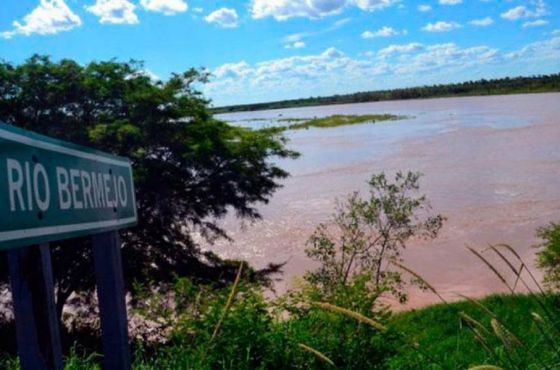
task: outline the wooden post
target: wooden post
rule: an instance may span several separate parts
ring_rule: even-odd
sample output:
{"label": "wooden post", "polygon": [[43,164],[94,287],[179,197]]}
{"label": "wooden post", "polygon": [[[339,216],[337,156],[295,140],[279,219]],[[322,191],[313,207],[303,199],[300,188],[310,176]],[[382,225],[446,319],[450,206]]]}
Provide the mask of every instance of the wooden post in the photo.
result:
{"label": "wooden post", "polygon": [[101,325],[104,359],[104,370],[127,370],[131,368],[128,337],[127,317],[119,235],[117,231],[93,235],[93,252]]}
{"label": "wooden post", "polygon": [[17,336],[18,351],[22,369],[58,370],[62,369],[62,360],[58,318],[55,304],[52,268],[49,245],[43,244],[14,249],[8,251],[10,277]]}

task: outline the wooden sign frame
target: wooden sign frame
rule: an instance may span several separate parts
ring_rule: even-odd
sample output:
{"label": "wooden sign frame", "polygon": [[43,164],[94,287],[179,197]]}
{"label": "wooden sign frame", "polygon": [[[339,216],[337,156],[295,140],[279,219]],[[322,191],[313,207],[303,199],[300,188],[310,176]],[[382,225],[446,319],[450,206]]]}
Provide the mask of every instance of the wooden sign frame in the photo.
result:
{"label": "wooden sign frame", "polygon": [[[16,326],[18,353],[22,370],[61,370],[63,366],[58,317],[55,304],[54,283],[49,242],[91,234],[101,326],[103,350],[103,368],[109,370],[127,370],[131,368],[124,283],[118,229],[135,225],[137,221],[135,193],[130,160],[43,136],[0,123],[0,250],[7,249],[10,280]],[[104,183],[105,194],[100,190],[89,195],[90,209],[83,205],[87,195],[83,187],[81,207],[66,207],[60,198],[57,203],[55,187],[66,187],[76,206],[80,183],[64,182],[59,177],[55,181],[48,175],[64,172],[65,165],[69,176],[76,172],[84,185],[82,176],[91,180],[97,175]],[[35,192],[35,209],[33,205],[34,199],[23,199],[25,188],[29,197]],[[33,185],[24,185],[25,179],[33,178]],[[30,190],[32,186],[37,188],[43,179],[42,189]],[[47,192],[49,200],[49,208],[45,202]],[[113,194],[112,201],[109,195],[112,188]],[[94,198],[96,194],[103,198]]]}

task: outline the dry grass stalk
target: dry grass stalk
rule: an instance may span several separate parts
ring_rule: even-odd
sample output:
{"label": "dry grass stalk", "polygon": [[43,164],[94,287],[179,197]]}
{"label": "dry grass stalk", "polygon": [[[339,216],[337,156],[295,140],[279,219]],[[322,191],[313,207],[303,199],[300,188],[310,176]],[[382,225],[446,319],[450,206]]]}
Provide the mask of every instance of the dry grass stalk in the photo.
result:
{"label": "dry grass stalk", "polygon": [[232,287],[225,306],[221,316],[218,322],[215,327],[210,341],[213,341],[217,335],[226,316],[230,309],[236,294],[240,279],[243,268],[243,262],[241,262],[240,266],[237,273],[234,283]]}
{"label": "dry grass stalk", "polygon": [[508,349],[512,349],[516,346],[523,346],[520,340],[501,323],[496,319],[491,319],[491,325],[496,335],[504,344]]}
{"label": "dry grass stalk", "polygon": [[413,276],[424,284],[426,288],[435,294],[443,303],[447,303],[447,302],[437,291],[434,287],[430,284],[420,275],[414,271],[407,267],[397,262],[398,261],[391,260],[390,263],[403,270],[407,272]]}
{"label": "dry grass stalk", "polygon": [[354,319],[358,321],[366,324],[378,330],[384,332],[388,329],[382,324],[374,320],[354,311],[324,302],[313,302],[312,304],[317,306],[325,310],[341,314]]}
{"label": "dry grass stalk", "polygon": [[462,311],[458,313],[461,318],[468,324],[474,328],[477,328],[489,336],[490,332],[484,325],[467,314]]}
{"label": "dry grass stalk", "polygon": [[539,314],[535,312],[531,312],[531,314],[534,320],[535,321],[542,324],[545,324],[545,320]]}
{"label": "dry grass stalk", "polygon": [[457,295],[458,296],[466,300],[475,305],[491,316],[492,318],[496,318],[497,320],[497,315],[484,305],[478,301],[472,298],[462,294],[456,293]]}
{"label": "dry grass stalk", "polygon": [[469,370],[504,370],[501,368],[496,366],[490,365],[479,365],[481,366],[477,366],[469,368]]}
{"label": "dry grass stalk", "polygon": [[550,347],[556,350],[556,356],[560,355],[560,343],[551,332],[549,327],[543,317],[535,312],[531,313],[534,322],[535,322],[538,329],[541,334],[546,340]]}
{"label": "dry grass stalk", "polygon": [[531,278],[533,282],[538,289],[541,294],[544,295],[546,294],[542,288],[540,284],[534,275],[524,262],[523,260],[517,252],[510,246],[506,244],[496,244],[495,247],[498,248],[503,248],[507,250],[512,254],[521,262],[522,266],[527,272]]}
{"label": "dry grass stalk", "polygon": [[510,253],[512,253],[522,264],[523,262],[523,261],[520,255],[516,252],[514,248],[513,248],[507,244],[499,243],[501,244],[496,244],[495,247],[499,247],[507,249]]}
{"label": "dry grass stalk", "polygon": [[493,356],[494,354],[493,350],[489,347],[486,338],[480,332],[477,328],[471,328],[472,331],[476,340],[482,345],[485,350],[489,355]]}
{"label": "dry grass stalk", "polygon": [[521,274],[523,271],[524,265],[525,264],[521,262],[519,269],[518,269],[512,265],[514,264],[502,253],[495,246],[491,245],[490,244],[488,248],[484,250],[483,249],[483,253],[488,250],[491,250],[495,252],[506,264],[512,271],[515,275],[516,279],[513,285],[512,290],[515,290],[519,281],[521,280],[526,288],[529,288],[522,278]]}
{"label": "dry grass stalk", "polygon": [[514,293],[513,289],[510,286],[505,278],[495,267],[492,263],[491,263],[483,256],[477,251],[473,248],[467,246],[467,249],[470,251],[482,261],[502,282],[510,291],[512,293]]}
{"label": "dry grass stalk", "polygon": [[311,353],[317,357],[317,358],[326,363],[334,367],[336,367],[333,361],[330,359],[325,355],[319,351],[312,348],[302,343],[299,343],[298,346],[304,350]]}
{"label": "dry grass stalk", "polygon": [[[494,250],[505,262],[507,259],[503,254],[498,251],[498,248],[502,248],[510,252],[521,263],[519,272],[516,272],[517,278],[513,288],[514,290],[518,280],[520,280],[529,293],[534,294],[535,300],[537,302],[551,322],[555,322],[556,314],[550,311],[543,299],[546,295],[546,293],[534,275],[521,258],[519,254],[510,246],[506,244],[497,244],[488,248]],[[521,275],[524,269],[530,277],[534,285],[536,286],[541,297],[534,292]],[[560,331],[557,324],[550,327],[559,335]],[[513,270],[512,265],[508,264]]]}

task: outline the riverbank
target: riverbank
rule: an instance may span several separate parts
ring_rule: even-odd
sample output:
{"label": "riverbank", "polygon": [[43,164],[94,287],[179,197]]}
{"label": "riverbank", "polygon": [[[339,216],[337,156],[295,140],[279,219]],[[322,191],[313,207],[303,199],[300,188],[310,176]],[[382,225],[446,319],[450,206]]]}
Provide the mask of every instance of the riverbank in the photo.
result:
{"label": "riverbank", "polygon": [[213,114],[279,109],[328,105],[385,101],[453,97],[478,96],[556,92],[560,91],[560,73],[540,76],[506,78],[486,80],[470,81],[459,83],[412,87],[389,90],[362,92],[322,97],[314,97],[271,102],[227,106],[213,108]]}
{"label": "riverbank", "polygon": [[[254,294],[243,287],[243,298],[234,300],[220,326],[216,326],[225,303],[225,295],[214,301],[208,315],[190,317],[173,329],[174,335],[168,343],[151,347],[145,343],[135,341],[132,356],[132,369],[246,369],[322,369],[326,368],[351,369],[384,369],[388,370],[419,369],[473,369],[478,365],[495,365],[501,367],[483,367],[494,370],[507,369],[553,368],[557,361],[555,320],[558,316],[558,295],[493,295],[478,301],[465,301],[449,304],[440,304],[391,316],[373,316],[349,311],[330,305],[321,305],[314,309],[304,309],[286,319],[274,318]],[[65,359],[66,369],[101,369],[101,356],[82,348],[75,347]],[[9,370],[19,369],[19,364],[13,355],[0,355],[0,367]]]}

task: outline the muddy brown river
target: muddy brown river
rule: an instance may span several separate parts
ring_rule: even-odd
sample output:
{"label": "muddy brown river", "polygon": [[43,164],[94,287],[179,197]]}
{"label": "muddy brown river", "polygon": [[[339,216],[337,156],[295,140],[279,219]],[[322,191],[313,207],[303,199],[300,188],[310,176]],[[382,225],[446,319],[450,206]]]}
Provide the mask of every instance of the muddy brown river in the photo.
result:
{"label": "muddy brown river", "polygon": [[[427,243],[411,243],[404,254],[405,264],[418,272],[446,297],[452,299],[459,293],[475,297],[506,290],[502,283],[478,260],[466,250],[466,245],[482,249],[489,243],[507,243],[514,247],[530,265],[534,262],[535,229],[552,221],[560,221],[560,93],[434,99],[370,103],[274,110],[220,115],[221,119],[237,124],[256,127],[270,124],[279,117],[288,118],[317,117],[339,114],[393,113],[410,117],[404,120],[333,128],[289,131],[289,146],[303,154],[298,160],[281,161],[280,165],[292,174],[268,204],[259,207],[264,220],[243,227],[234,217],[227,218],[221,223],[233,238],[233,242],[222,242],[207,247],[225,257],[246,259],[259,268],[271,262],[287,261],[282,278],[276,285],[281,293],[298,277],[315,266],[304,256],[305,241],[319,223],[328,221],[336,200],[355,190],[364,191],[368,176],[381,171],[392,174],[399,170],[422,171],[421,190],[430,200],[434,211],[448,218],[438,238]],[[432,294],[411,289],[409,307],[416,307],[438,301]]]}

